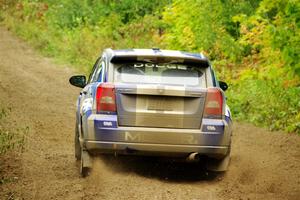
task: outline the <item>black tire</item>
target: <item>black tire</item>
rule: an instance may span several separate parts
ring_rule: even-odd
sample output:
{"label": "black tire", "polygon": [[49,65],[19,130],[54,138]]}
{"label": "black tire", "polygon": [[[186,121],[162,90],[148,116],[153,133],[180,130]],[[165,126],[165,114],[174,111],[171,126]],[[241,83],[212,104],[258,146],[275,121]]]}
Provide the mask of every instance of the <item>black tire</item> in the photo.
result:
{"label": "black tire", "polygon": [[76,160],[80,160],[81,158],[81,148],[79,140],[79,132],[78,123],[76,122],[75,128],[75,132],[74,136],[75,135],[74,139],[75,155]]}

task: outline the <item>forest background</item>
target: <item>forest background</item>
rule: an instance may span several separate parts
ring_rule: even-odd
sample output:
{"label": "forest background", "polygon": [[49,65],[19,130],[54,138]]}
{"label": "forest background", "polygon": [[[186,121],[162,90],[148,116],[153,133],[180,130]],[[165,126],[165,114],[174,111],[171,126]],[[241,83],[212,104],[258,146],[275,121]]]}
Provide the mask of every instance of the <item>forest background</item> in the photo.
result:
{"label": "forest background", "polygon": [[46,56],[53,57],[60,62],[68,63],[87,74],[91,69],[96,59],[105,48],[148,48],[157,47],[163,49],[172,49],[203,53],[208,56],[217,72],[218,79],[225,81],[230,85],[226,94],[234,119],[250,122],[260,126],[265,126],[272,130],[300,133],[300,0],[294,0],[150,0],[63,0],[0,0],[0,23],[28,42]]}

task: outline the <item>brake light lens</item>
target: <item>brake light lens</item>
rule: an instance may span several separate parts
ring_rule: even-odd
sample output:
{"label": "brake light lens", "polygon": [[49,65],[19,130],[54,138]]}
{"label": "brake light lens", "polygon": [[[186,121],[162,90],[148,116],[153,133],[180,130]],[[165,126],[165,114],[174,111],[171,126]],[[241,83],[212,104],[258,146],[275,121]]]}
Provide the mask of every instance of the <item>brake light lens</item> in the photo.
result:
{"label": "brake light lens", "polygon": [[208,88],[207,94],[204,111],[204,117],[213,118],[222,118],[223,108],[223,93],[217,88]]}
{"label": "brake light lens", "polygon": [[116,112],[115,88],[113,84],[109,83],[103,83],[98,86],[96,94],[96,105],[97,113],[108,112]]}

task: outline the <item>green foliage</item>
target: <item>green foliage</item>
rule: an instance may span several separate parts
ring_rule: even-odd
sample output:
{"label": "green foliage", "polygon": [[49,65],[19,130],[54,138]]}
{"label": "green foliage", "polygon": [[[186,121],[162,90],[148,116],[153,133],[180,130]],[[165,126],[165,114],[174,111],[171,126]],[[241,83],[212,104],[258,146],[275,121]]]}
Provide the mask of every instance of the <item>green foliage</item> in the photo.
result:
{"label": "green foliage", "polygon": [[24,1],[19,1],[6,9],[4,23],[11,29],[38,49],[42,51],[45,55],[54,57],[80,67],[84,71],[88,73],[95,59],[104,48],[128,48],[132,47],[149,48],[157,46],[160,41],[159,34],[160,25],[159,20],[161,16],[159,11],[163,9],[167,1],[156,0],[151,2],[142,0],[136,1],[124,0],[121,4],[118,0],[112,1],[104,1],[82,0],[50,1],[26,0]]}
{"label": "green foliage", "polygon": [[272,130],[282,129],[287,131],[300,133],[299,126],[300,116],[299,112],[300,62],[300,4],[298,0],[242,0],[238,1],[226,0],[155,0],[151,1],[137,0],[102,0],[98,1],[92,0],[22,0],[0,0],[0,21],[45,54],[79,67],[84,71],[88,73],[96,58],[104,48],[147,48],[156,47],[205,53],[211,60],[220,78],[229,82],[231,87],[228,91],[229,104],[236,118],[267,126]]}
{"label": "green foliage", "polygon": [[278,130],[284,128],[285,131],[290,132],[300,132],[300,112],[299,114],[300,106],[299,96],[300,92],[300,88],[290,88],[283,91],[280,81],[278,80],[267,81],[263,80],[247,78],[233,85],[232,86],[228,94],[231,98],[228,98],[232,113],[237,119],[249,121],[258,125],[263,125],[268,126],[272,130]]}
{"label": "green foliage", "polygon": [[230,1],[211,0],[207,1],[203,0],[196,1],[190,0],[175,0],[173,4],[165,10],[163,19],[168,26],[165,36],[165,41],[168,45],[170,47],[174,49],[181,49],[199,52],[205,51],[212,60],[221,60],[226,59],[235,62],[241,59],[243,50],[239,44],[235,41],[239,36],[239,24],[231,19],[234,16],[238,13],[242,12],[245,14],[250,14],[254,12],[254,4],[252,5],[251,1],[241,1],[238,3],[234,3]]}
{"label": "green foliage", "polygon": [[247,46],[252,49],[252,54],[257,54],[259,60],[273,63],[274,56],[272,54],[277,51],[280,52],[277,56],[281,59],[277,66],[284,64],[286,67],[286,72],[291,72],[295,77],[300,75],[299,63],[300,59],[300,33],[299,29],[300,25],[300,5],[299,1],[291,1],[287,0],[283,1],[277,1],[265,0],[262,1],[255,14],[247,19],[241,15],[235,17],[235,21],[239,22],[242,26],[242,31],[243,35],[239,41],[241,45]]}

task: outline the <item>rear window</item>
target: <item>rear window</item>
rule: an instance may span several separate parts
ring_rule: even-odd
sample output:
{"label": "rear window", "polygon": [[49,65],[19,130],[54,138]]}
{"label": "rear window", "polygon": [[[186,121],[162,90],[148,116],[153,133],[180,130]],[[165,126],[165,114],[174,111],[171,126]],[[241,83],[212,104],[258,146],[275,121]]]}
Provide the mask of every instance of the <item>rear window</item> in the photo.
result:
{"label": "rear window", "polygon": [[144,63],[127,63],[125,64],[117,64],[114,71],[114,82],[131,83],[141,83],[158,84],[186,86],[199,86],[204,87],[206,86],[205,75],[205,70],[201,68],[195,66],[191,66],[182,64],[166,64]]}

